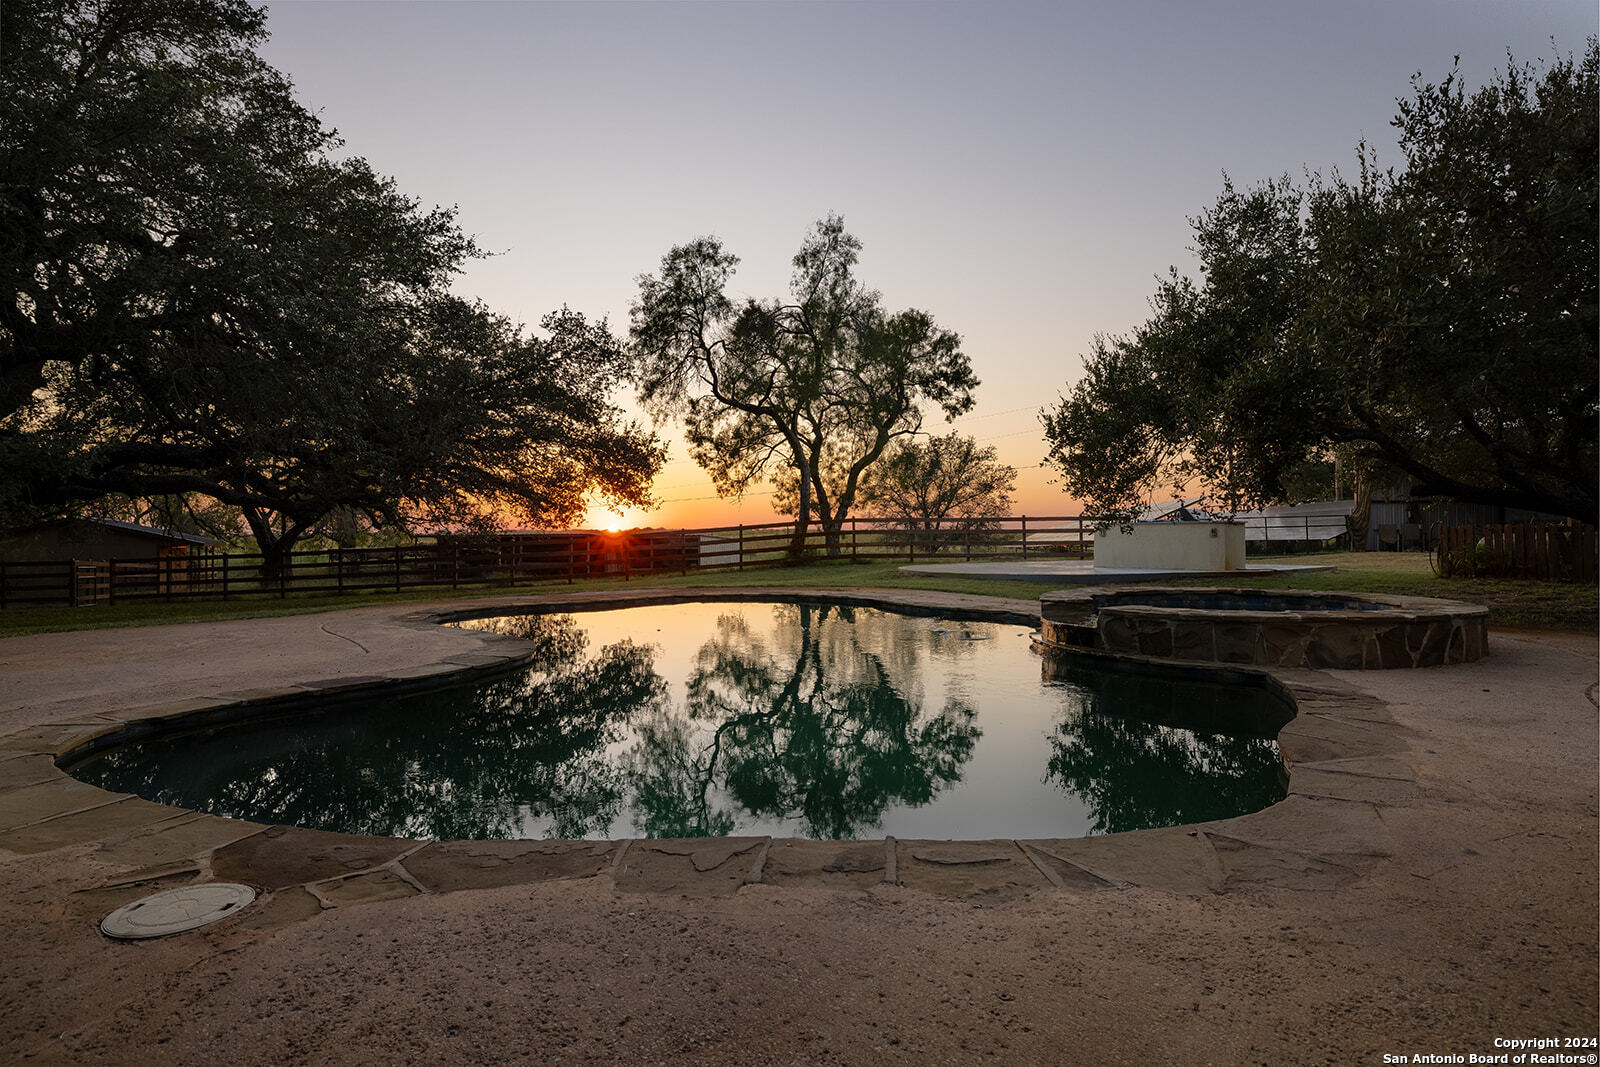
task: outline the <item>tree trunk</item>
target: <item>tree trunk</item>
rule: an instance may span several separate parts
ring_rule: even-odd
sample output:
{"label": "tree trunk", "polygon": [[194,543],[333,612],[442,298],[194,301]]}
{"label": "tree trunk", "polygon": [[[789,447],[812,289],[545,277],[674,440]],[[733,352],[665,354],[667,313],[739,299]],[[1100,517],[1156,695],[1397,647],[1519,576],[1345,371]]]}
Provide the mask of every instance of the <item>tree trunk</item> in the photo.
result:
{"label": "tree trunk", "polygon": [[825,537],[826,553],[829,557],[837,557],[842,555],[842,520],[835,519],[833,520],[824,520],[823,525]]}
{"label": "tree trunk", "polygon": [[1349,544],[1350,551],[1365,551],[1368,538],[1372,496],[1372,486],[1366,475],[1358,473],[1355,480],[1354,491],[1354,506],[1346,521]]}
{"label": "tree trunk", "polygon": [[809,479],[809,472],[804,472],[799,480],[795,530],[788,547],[787,556],[790,561],[799,562],[804,558],[806,542],[806,534],[809,526],[811,509],[811,487]]}
{"label": "tree trunk", "polygon": [[257,544],[262,560],[260,567],[260,577],[263,582],[277,582],[287,578],[291,563],[290,554],[307,527],[300,525],[286,527],[282,532],[274,532],[270,518],[256,509],[245,508],[243,514]]}

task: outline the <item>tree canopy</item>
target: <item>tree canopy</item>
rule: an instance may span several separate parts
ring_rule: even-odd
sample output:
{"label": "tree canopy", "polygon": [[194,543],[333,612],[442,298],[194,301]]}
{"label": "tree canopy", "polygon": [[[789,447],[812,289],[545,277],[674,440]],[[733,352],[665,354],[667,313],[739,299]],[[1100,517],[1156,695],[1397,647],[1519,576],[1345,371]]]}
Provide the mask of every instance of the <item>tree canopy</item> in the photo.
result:
{"label": "tree canopy", "polygon": [[816,223],[794,258],[790,300],[749,298],[736,303],[726,291],[739,259],[709,236],[672,249],[663,259],[660,274],[640,277],[631,330],[642,401],[657,418],[681,417],[692,455],[711,475],[720,495],[738,496],[763,479],[776,484],[778,509],[797,516],[796,544],[815,513],[835,547],[838,532],[855,503],[862,476],[892,441],[921,431],[923,403],[937,406],[951,419],[969,409],[977,382],[957,335],[937,326],[928,313],[913,309],[887,313],[878,293],[862,286],[853,275],[861,244],[844,230],[842,218],[832,215]]}
{"label": "tree canopy", "polygon": [[981,446],[970,436],[953,431],[945,436],[897,440],[868,472],[861,486],[860,498],[865,513],[902,523],[919,534],[920,542],[934,552],[941,546],[940,532],[956,531],[963,534],[991,525],[994,518],[1010,515],[1017,470],[1000,462],[994,446]]}
{"label": "tree canopy", "polygon": [[1597,48],[1592,38],[1581,61],[1556,58],[1540,73],[1512,62],[1487,85],[1468,93],[1456,71],[1436,84],[1417,77],[1394,122],[1406,165],[1385,171],[1363,143],[1355,181],[1333,173],[1298,185],[1283,177],[1241,191],[1227,181],[1217,202],[1192,221],[1202,278],[1198,283],[1172,270],[1157,286],[1150,319],[1127,335],[1096,338],[1083,377],[1043,418],[1052,462],[1068,490],[1099,515],[1130,516],[1155,493],[1198,479],[1229,510],[1280,502],[1306,463],[1337,453],[1350,464],[1399,471],[1424,494],[1596,520],[1597,312]]}
{"label": "tree canopy", "polygon": [[661,457],[657,442],[603,399],[628,366],[606,326],[564,309],[548,317],[541,338],[450,292],[448,284],[478,249],[447,210],[420,206],[358,158],[338,158],[337,136],[292,98],[290,83],[254,52],[265,33],[263,12],[235,0],[46,3],[24,0],[10,9],[0,48],[0,86],[8,111],[0,136],[0,271],[7,289],[0,316],[0,526],[63,511],[102,496],[198,493],[238,507],[265,552],[282,553],[332,510],[357,511],[376,524],[562,522],[578,517],[589,489],[618,502],[642,503]]}

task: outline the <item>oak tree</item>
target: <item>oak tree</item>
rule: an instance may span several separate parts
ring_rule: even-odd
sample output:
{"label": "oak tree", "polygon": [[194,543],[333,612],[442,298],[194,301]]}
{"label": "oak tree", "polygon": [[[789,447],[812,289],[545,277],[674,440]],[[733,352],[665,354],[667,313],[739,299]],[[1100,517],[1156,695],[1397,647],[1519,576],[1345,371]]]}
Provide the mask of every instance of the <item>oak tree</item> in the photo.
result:
{"label": "oak tree", "polygon": [[276,560],[336,508],[385,525],[569,521],[582,512],[584,491],[639,504],[661,459],[656,442],[603,400],[628,365],[605,326],[564,310],[546,322],[549,336],[534,338],[489,310],[450,294],[449,284],[478,249],[447,209],[425,208],[357,158],[342,157],[338,137],[292,97],[290,82],[255,53],[265,34],[264,12],[236,0],[22,0],[9,6],[0,49],[0,88],[7,118],[0,128],[0,326],[0,527],[72,510],[111,493],[137,497],[196,493],[238,508],[264,553]]}
{"label": "oak tree", "polygon": [[921,310],[885,311],[879,293],[864,287],[854,275],[861,243],[845,231],[841,217],[830,216],[816,223],[794,258],[789,299],[732,299],[726,290],[739,260],[711,236],[672,249],[663,259],[660,274],[641,276],[630,328],[642,401],[656,417],[681,417],[692,455],[711,475],[719,494],[737,497],[764,479],[777,485],[779,508],[797,517],[793,552],[799,553],[814,513],[823,528],[831,555],[839,551],[839,533],[856,502],[863,475],[893,441],[921,431],[925,403],[953,418],[970,408],[977,381],[957,335],[939,327]]}
{"label": "oak tree", "polygon": [[1567,515],[1593,523],[1597,512],[1597,246],[1597,47],[1592,38],[1581,60],[1557,58],[1541,72],[1511,63],[1488,84],[1469,93],[1455,71],[1436,84],[1416,79],[1395,120],[1405,166],[1384,171],[1363,144],[1357,178],[1314,177],[1303,187],[1281,178],[1241,192],[1228,183],[1217,203],[1193,221],[1201,281],[1171,273],[1157,286],[1151,318],[1126,336],[1096,338],[1081,379],[1044,418],[1050,457],[1068,489],[1099,514],[1129,516],[1155,492],[1196,479],[1230,510],[1279,502],[1306,462],[1338,453],[1350,468],[1400,471],[1423,493],[1464,501]]}

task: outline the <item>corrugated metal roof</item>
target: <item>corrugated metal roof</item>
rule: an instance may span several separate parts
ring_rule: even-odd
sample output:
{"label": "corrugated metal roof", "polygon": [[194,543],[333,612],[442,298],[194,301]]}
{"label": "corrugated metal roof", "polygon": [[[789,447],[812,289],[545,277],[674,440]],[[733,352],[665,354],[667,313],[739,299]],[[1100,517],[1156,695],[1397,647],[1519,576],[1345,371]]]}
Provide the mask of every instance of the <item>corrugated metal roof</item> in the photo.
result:
{"label": "corrugated metal roof", "polygon": [[1294,540],[1327,541],[1343,535],[1346,531],[1345,518],[1353,511],[1355,500],[1347,500],[1313,502],[1294,506],[1277,506],[1240,512],[1234,516],[1234,521],[1244,523],[1246,527],[1246,538],[1250,540]]}
{"label": "corrugated metal roof", "polygon": [[94,518],[86,518],[77,520],[130,533],[189,544],[200,545],[218,545],[224,543],[216,539],[208,537],[117,520]]}

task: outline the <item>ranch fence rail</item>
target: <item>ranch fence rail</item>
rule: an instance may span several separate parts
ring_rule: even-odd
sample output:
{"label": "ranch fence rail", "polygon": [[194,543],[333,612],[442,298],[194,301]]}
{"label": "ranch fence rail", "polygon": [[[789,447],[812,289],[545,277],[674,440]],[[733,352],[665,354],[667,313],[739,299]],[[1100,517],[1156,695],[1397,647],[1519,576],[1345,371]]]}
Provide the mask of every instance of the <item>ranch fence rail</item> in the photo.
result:
{"label": "ranch fence rail", "polygon": [[1522,523],[1501,525],[1441,526],[1436,550],[1435,569],[1440,576],[1448,578],[1485,577],[1593,584],[1597,579],[1597,548],[1596,527],[1573,524]]}
{"label": "ranch fence rail", "polygon": [[795,522],[674,530],[512,532],[482,535],[448,534],[410,545],[380,548],[333,548],[290,552],[274,561],[258,552],[193,551],[186,555],[47,562],[0,561],[0,608],[111,603],[398,592],[419,588],[504,587],[595,578],[629,578],[839,559],[859,561],[938,561],[1091,557],[1095,519],[1083,516],[1018,516],[920,522],[850,519],[832,532],[813,522],[796,545]]}

